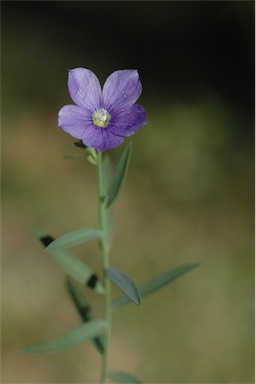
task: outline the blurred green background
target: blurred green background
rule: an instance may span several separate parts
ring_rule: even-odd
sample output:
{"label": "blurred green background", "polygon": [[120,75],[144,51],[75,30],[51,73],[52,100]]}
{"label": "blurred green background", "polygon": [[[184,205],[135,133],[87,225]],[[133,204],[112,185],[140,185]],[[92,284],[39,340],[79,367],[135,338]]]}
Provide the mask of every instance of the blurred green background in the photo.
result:
{"label": "blurred green background", "polygon": [[[95,168],[84,160],[63,160],[63,155],[82,151],[72,145],[74,140],[57,127],[57,113],[63,105],[72,103],[67,90],[67,69],[83,66],[95,72],[102,82],[115,69],[138,68],[143,86],[143,93],[139,101],[147,110],[148,124],[132,137],[133,154],[124,188],[115,208],[115,235],[111,259],[112,265],[124,269],[139,283],[161,272],[188,262],[202,262],[200,267],[159,292],[145,299],[140,308],[130,305],[115,313],[111,351],[111,369],[132,372],[146,383],[248,383],[254,381],[254,1],[214,2],[70,2],[11,2],[3,1],[2,6],[2,253],[2,383],[97,383],[100,363],[99,355],[90,343],[58,355],[44,356],[23,355],[18,348],[53,338],[76,326],[80,321],[64,288],[64,273],[46,253],[30,231],[30,226],[35,223],[56,236],[77,228],[97,225],[97,182]],[[87,261],[100,273],[100,255],[95,242],[75,249],[77,256]],[[102,315],[102,298],[84,289],[97,314]],[[123,147],[110,151],[115,162]]]}

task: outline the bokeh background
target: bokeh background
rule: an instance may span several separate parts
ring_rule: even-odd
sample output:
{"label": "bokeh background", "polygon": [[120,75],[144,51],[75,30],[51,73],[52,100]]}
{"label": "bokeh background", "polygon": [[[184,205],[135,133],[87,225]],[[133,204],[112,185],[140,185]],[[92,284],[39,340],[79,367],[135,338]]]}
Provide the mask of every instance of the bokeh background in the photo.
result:
{"label": "bokeh background", "polygon": [[[100,356],[90,343],[58,355],[36,356],[22,354],[18,348],[46,340],[62,334],[79,324],[80,320],[72,305],[64,286],[65,275],[32,235],[30,225],[36,224],[55,236],[80,227],[97,225],[97,183],[95,168],[84,160],[63,160],[62,155],[82,152],[73,145],[74,140],[57,127],[57,113],[62,106],[71,102],[66,83],[68,69],[82,66],[93,70],[102,82],[115,69],[137,68],[144,86],[140,102],[147,110],[149,124],[132,137],[133,154],[124,188],[115,208],[115,235],[111,258],[112,265],[124,269],[140,283],[165,270],[190,262],[201,262],[201,266],[152,296],[144,299],[141,308],[131,305],[115,313],[111,351],[111,369],[130,371],[146,383],[248,383],[254,381],[254,1],[180,2],[91,2],[81,1],[11,2],[3,1],[2,6],[2,253],[2,383],[98,383]],[[85,260],[100,273],[100,256],[96,242],[75,249],[77,257]],[[102,312],[102,299],[84,288],[84,292],[99,317]],[[110,151],[114,163],[122,151],[123,147]]]}

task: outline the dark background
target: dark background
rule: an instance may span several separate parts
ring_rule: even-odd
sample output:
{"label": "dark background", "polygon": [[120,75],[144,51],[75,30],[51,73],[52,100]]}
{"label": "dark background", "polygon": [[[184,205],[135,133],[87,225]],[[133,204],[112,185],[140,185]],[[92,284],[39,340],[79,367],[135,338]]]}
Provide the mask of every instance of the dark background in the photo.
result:
{"label": "dark background", "polygon": [[[15,81],[17,96],[23,99],[45,102],[45,95],[35,94],[33,87],[33,80],[45,85],[44,92],[54,100],[58,94],[59,78],[58,73],[76,65],[78,61],[88,60],[103,80],[115,67],[139,68],[143,80],[147,85],[148,94],[160,92],[161,97],[183,98],[187,101],[210,92],[220,93],[223,97],[233,103],[245,114],[251,112],[254,105],[254,3],[249,1],[192,2],[125,2],[121,1],[111,2],[75,2],[24,2],[3,2],[2,7],[3,16],[2,20],[4,37],[3,48],[8,50],[8,45],[16,39],[21,43],[12,53],[17,70],[11,72]],[[48,89],[49,75],[53,82],[58,81],[53,89]],[[44,45],[48,45],[49,55],[45,55]],[[30,71],[30,79],[26,78]],[[63,62],[61,67],[58,60]]]}
{"label": "dark background", "polygon": [[[90,344],[51,357],[25,356],[16,351],[24,345],[49,339],[67,331],[79,322],[63,287],[64,274],[42,251],[29,229],[30,224],[37,224],[56,235],[81,227],[97,225],[95,169],[90,165],[79,160],[63,161],[62,154],[79,152],[72,144],[74,140],[57,128],[57,113],[62,106],[71,102],[67,88],[67,70],[80,66],[91,69],[103,83],[108,75],[116,69],[134,68],[139,70],[143,91],[139,102],[147,109],[148,124],[133,137],[133,155],[125,187],[116,207],[116,234],[111,256],[113,265],[123,268],[138,282],[186,262],[201,261],[201,267],[145,301],[139,311],[131,306],[117,314],[114,321],[111,365],[113,369],[133,372],[145,382],[172,383],[244,383],[253,381],[254,371],[254,80],[254,1],[179,2],[171,1],[92,2],[82,1],[9,2],[2,1],[2,128],[3,280],[3,382],[10,383],[97,382],[100,360]],[[90,245],[85,259],[100,271],[97,246]],[[101,313],[101,301],[86,291],[97,312]],[[110,152],[115,162],[123,147]],[[78,257],[85,257],[84,250],[78,247]]]}

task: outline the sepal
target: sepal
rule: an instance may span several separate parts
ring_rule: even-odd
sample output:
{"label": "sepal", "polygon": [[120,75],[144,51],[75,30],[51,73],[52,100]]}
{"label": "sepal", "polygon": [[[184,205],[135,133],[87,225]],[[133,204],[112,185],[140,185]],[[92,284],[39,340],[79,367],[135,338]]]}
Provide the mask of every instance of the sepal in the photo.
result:
{"label": "sepal", "polygon": [[97,165],[98,157],[96,149],[94,148],[87,147],[86,150],[86,151],[90,153],[89,154],[87,157],[87,159],[91,164],[96,165]]}

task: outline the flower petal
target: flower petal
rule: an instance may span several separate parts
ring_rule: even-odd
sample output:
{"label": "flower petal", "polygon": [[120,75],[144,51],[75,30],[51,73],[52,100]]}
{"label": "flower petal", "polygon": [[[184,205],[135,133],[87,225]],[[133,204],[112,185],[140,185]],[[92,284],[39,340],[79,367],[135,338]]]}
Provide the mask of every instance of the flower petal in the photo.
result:
{"label": "flower petal", "polygon": [[146,112],[144,108],[139,104],[135,104],[130,107],[126,108],[123,112],[113,116],[110,122],[108,127],[114,134],[122,136],[129,136],[135,133],[138,129],[147,124],[146,116]]}
{"label": "flower petal", "polygon": [[95,148],[99,151],[103,152],[104,151],[118,146],[122,144],[124,140],[124,138],[120,136],[118,136],[111,132],[108,128],[104,128],[98,127],[93,124],[89,125],[91,126],[87,126],[85,130],[83,135],[82,140],[85,145],[90,147]]}
{"label": "flower petal", "polygon": [[87,126],[91,124],[91,118],[89,114],[85,111],[79,107],[74,105],[66,105],[59,111],[58,118],[58,126],[62,128],[65,132],[69,133],[72,136],[78,139],[82,139],[82,137]]}
{"label": "flower petal", "polygon": [[100,108],[101,92],[101,87],[98,79],[95,74],[91,71],[87,69],[83,68],[78,68],[69,70],[68,84],[69,91],[72,99],[78,106],[82,108],[87,109],[92,112],[96,109]]}
{"label": "flower petal", "polygon": [[140,95],[142,91],[142,87],[137,70],[119,70],[112,73],[107,79],[104,85],[102,94],[103,100],[103,108],[107,109],[110,113],[118,110],[132,105],[136,102]]}

